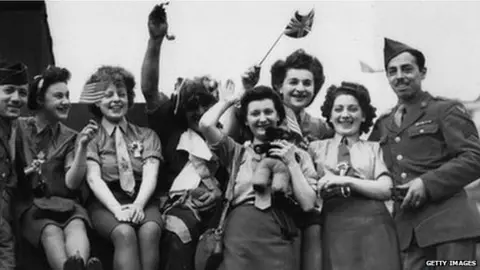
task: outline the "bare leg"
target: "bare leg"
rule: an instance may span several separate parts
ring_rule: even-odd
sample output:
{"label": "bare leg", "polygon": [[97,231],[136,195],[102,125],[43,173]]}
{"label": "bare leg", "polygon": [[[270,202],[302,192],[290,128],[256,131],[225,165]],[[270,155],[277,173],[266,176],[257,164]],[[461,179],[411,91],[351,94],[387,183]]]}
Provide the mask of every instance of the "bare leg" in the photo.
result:
{"label": "bare leg", "polygon": [[53,270],[62,270],[64,264],[67,259],[67,256],[65,250],[65,239],[64,234],[62,229],[54,225],[47,225],[43,230],[41,234],[41,242],[43,246],[45,253],[47,259],[50,266]]}
{"label": "bare leg", "polygon": [[138,243],[135,229],[131,226],[127,224],[120,224],[112,231],[111,236],[112,241],[114,246],[114,257],[113,268],[116,270],[139,270],[141,269],[140,265],[138,247]]}
{"label": "bare leg", "polygon": [[90,243],[87,234],[85,225],[83,220],[79,219],[74,219],[68,224],[64,230],[66,242],[66,253],[68,257],[73,256],[78,254],[86,263],[89,258],[90,254]]}
{"label": "bare leg", "polygon": [[[139,230],[138,235],[140,247],[141,254],[142,270],[154,270],[158,269],[159,261],[159,250],[161,231],[161,227],[155,222],[151,221],[142,225]],[[182,259],[181,257],[177,259]]]}

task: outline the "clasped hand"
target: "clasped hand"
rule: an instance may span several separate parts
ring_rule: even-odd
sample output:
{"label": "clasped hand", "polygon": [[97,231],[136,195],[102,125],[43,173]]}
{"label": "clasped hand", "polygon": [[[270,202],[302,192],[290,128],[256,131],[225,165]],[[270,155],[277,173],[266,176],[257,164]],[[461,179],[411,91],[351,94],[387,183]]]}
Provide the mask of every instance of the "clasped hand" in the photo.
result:
{"label": "clasped hand", "polygon": [[128,205],[123,205],[117,208],[114,213],[115,217],[121,222],[130,222],[136,224],[137,224],[143,221],[145,217],[145,214],[143,209],[140,205],[136,204],[126,204]]}

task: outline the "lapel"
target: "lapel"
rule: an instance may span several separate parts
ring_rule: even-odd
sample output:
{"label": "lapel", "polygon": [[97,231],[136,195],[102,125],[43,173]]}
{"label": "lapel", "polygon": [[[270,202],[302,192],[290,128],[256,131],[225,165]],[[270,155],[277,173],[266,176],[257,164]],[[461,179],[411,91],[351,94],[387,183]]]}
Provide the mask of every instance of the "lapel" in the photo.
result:
{"label": "lapel", "polygon": [[5,152],[6,152],[9,159],[11,159],[10,147],[9,143],[8,132],[11,128],[11,126],[6,120],[1,117],[0,118],[0,125],[2,132],[0,132],[0,143],[3,148],[4,146]]}
{"label": "lapel", "polygon": [[387,130],[388,128],[389,133],[398,133],[399,131],[398,132],[399,127],[395,124],[394,118],[394,114],[398,107],[398,106],[393,107],[390,112],[388,112],[386,117],[385,118],[385,126]]}
{"label": "lapel", "polygon": [[428,105],[428,101],[432,98],[431,95],[426,92],[424,92],[419,100],[413,104],[406,107],[407,111],[401,126],[399,130],[399,133],[404,131],[406,129],[413,125],[417,120],[425,115],[425,109]]}

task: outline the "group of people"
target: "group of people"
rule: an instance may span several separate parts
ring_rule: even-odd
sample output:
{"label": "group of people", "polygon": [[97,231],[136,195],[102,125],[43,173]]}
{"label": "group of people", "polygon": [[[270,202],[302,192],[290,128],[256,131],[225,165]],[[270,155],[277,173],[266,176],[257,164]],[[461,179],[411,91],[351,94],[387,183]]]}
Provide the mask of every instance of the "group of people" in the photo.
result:
{"label": "group of people", "polygon": [[[71,73],[65,68],[50,67],[30,82],[26,66],[2,63],[0,67],[0,210],[0,269],[13,269],[22,258],[22,240],[43,251],[52,269],[103,269],[100,260],[90,256],[89,229],[113,244],[113,268],[117,270],[194,270],[197,244],[203,232],[216,225],[226,197],[232,203],[224,226],[222,259],[218,268],[223,270],[268,269],[336,270],[369,269],[425,269],[427,260],[456,260],[474,266],[477,238],[480,234],[480,215],[464,191],[464,187],[480,177],[480,142],[476,128],[463,105],[455,101],[432,96],[421,87],[427,71],[423,52],[396,41],[385,39],[384,58],[387,78],[398,99],[398,103],[388,114],[377,116],[366,87],[352,81],[328,87],[321,111],[324,119],[316,118],[305,111],[320,91],[325,81],[323,66],[317,58],[300,49],[271,66],[271,86],[258,86],[260,68],[251,68],[242,77],[242,91],[233,91],[233,83],[222,86],[205,77],[182,80],[171,98],[158,90],[160,51],[169,26],[165,20],[150,16],[148,27],[150,35],[141,71],[141,89],[146,101],[147,128],[127,121],[126,114],[134,103],[135,77],[122,67],[102,66],[86,81],[83,96],[93,117],[79,133],[62,123],[68,117],[70,106],[68,82]],[[29,117],[18,117],[25,103],[33,114]],[[448,265],[440,269],[456,269]]]}

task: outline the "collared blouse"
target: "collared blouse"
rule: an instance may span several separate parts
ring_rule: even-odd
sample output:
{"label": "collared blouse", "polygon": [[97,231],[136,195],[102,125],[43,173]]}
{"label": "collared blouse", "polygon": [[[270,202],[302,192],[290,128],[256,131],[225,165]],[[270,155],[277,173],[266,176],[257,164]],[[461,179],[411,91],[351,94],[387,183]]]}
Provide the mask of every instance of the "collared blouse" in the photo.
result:
{"label": "collared blouse", "polygon": [[65,173],[69,169],[73,162],[74,157],[75,143],[77,132],[60,122],[58,122],[53,125],[48,125],[41,127],[39,125],[34,117],[22,117],[18,119],[18,127],[22,129],[22,138],[24,146],[25,156],[27,166],[31,164],[34,159],[36,159],[41,151],[45,156],[46,161],[54,156],[63,156]]}
{"label": "collared blouse", "polygon": [[[382,152],[379,143],[361,140],[358,141],[349,146],[350,158],[350,162],[352,167],[361,179],[375,180],[384,175],[389,175],[389,172],[384,162]],[[340,143],[340,139],[336,137],[331,139],[316,141],[312,142],[309,147],[309,152],[312,157],[319,175],[326,171],[336,172],[338,151],[338,147]]]}
{"label": "collared blouse", "polygon": [[[161,152],[162,150],[160,140],[153,130],[144,127],[140,127],[124,120],[118,125],[123,133],[130,157],[134,176],[136,181],[141,181],[144,161],[149,158],[156,158],[162,161],[163,159]],[[100,166],[102,179],[107,182],[119,181],[119,175],[117,161],[115,142],[115,135],[114,133],[116,126],[103,119],[96,135],[89,143],[87,149],[87,160],[91,160],[97,162]],[[141,147],[140,155],[135,155],[136,147]]]}
{"label": "collared blouse", "polygon": [[[240,165],[235,182],[233,200],[233,205],[238,205],[248,201],[254,202],[255,192],[253,188],[252,179],[258,164],[265,156],[257,154],[250,143],[247,143],[243,145],[237,143],[231,138],[224,134],[222,138],[218,143],[210,146],[212,150],[219,158],[219,159],[225,167],[231,167],[231,162],[235,159],[234,154],[236,148],[246,147],[245,151],[240,163]],[[316,191],[316,187],[318,178],[311,158],[307,152],[299,149],[298,153],[300,157],[300,161],[299,163],[303,173],[312,188]]]}

